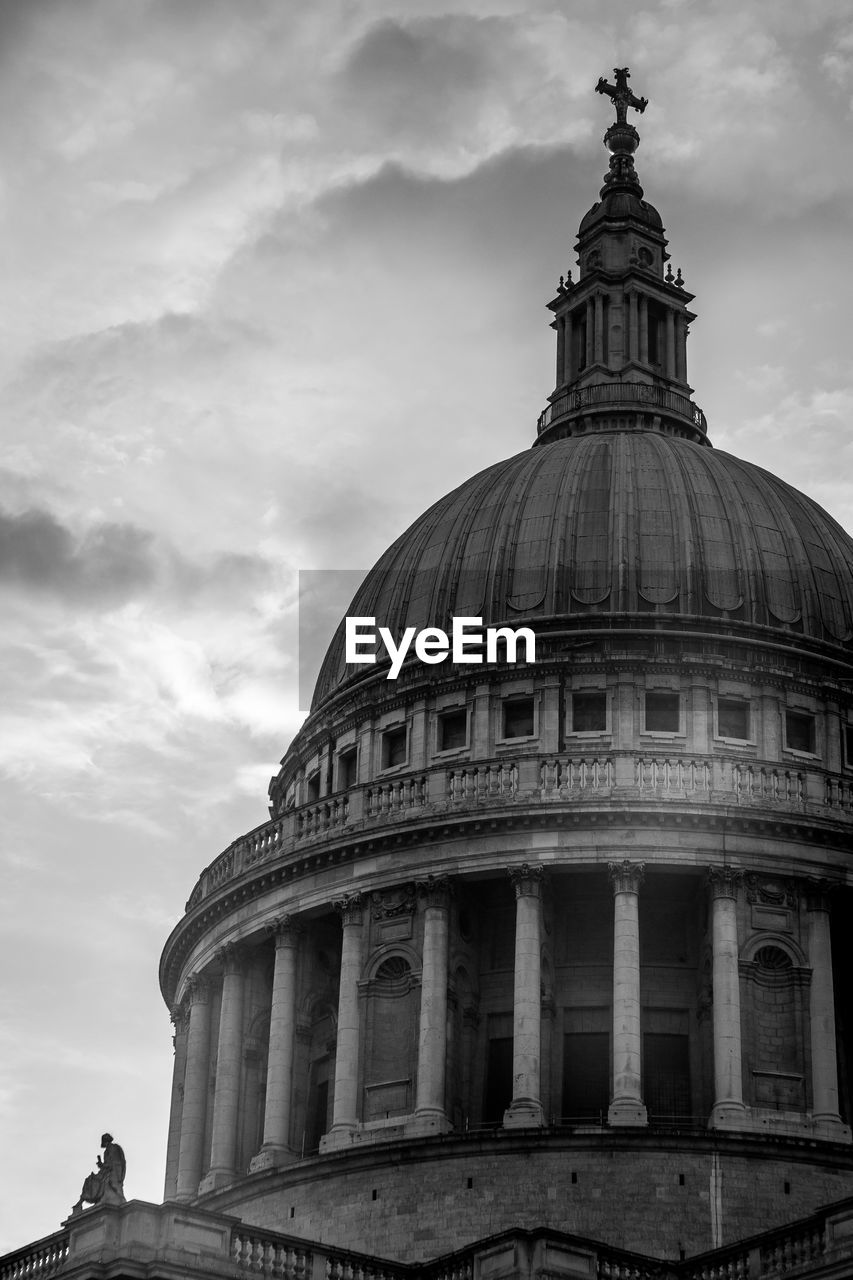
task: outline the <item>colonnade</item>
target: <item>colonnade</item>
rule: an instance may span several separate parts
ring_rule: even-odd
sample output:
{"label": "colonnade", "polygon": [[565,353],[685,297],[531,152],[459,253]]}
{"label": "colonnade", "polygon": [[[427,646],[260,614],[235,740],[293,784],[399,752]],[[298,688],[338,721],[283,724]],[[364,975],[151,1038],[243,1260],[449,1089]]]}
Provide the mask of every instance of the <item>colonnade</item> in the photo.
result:
{"label": "colonnade", "polygon": [[[244,990],[243,953],[230,944],[220,950],[222,997],[217,1038],[209,1165],[204,1169],[211,1044],[210,985],[204,974],[191,976],[186,985],[185,1003],[175,1014],[175,1068],[165,1197],[187,1200],[233,1180],[245,1171],[236,1168]],[[608,864],[613,903],[612,1078],[608,1123],[612,1126],[645,1126],[648,1120],[642,1095],[639,896],[644,877],[644,864],[625,860]],[[506,1128],[542,1126],[545,1122],[541,1093],[541,984],[543,867],[523,864],[510,870],[516,903],[513,991],[512,1098],[503,1118]],[[404,1121],[406,1134],[422,1135],[451,1129],[445,1109],[448,1013],[450,881],[431,877],[416,886],[424,909],[415,1109]],[[737,898],[743,874],[729,867],[709,868],[713,992],[714,1100],[709,1126],[733,1129],[746,1128],[743,1084]],[[301,932],[298,921],[284,916],[271,926],[275,949],[262,1147],[250,1164],[250,1171],[274,1167],[296,1157],[290,1145],[297,1007],[297,955]],[[363,1029],[359,988],[365,961],[365,899],[355,892],[334,902],[342,930],[331,1126],[319,1144],[322,1152],[350,1144],[359,1130],[359,1067]],[[806,897],[811,977],[809,990],[813,1121],[840,1128],[833,983],[828,902],[822,887],[812,885]]]}
{"label": "colonnade", "polygon": [[[583,304],[561,315],[555,322],[557,333],[557,388],[573,383],[583,370],[593,364],[610,364],[615,356],[618,367],[629,362],[652,366],[666,378],[686,384],[687,371],[686,354],[688,318],[683,311],[657,301],[639,288],[628,288],[621,296],[624,317],[621,360],[616,349],[611,353],[608,329],[614,299],[608,290],[599,289],[589,296]],[[650,334],[653,324],[660,325],[657,334]],[[617,294],[615,302],[618,306],[620,299]]]}

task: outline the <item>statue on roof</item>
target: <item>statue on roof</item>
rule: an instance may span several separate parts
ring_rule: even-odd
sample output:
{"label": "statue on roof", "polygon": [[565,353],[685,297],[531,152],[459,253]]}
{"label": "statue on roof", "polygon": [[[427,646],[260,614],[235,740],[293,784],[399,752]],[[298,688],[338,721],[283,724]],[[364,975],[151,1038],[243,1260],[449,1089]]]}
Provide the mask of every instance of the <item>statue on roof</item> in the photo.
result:
{"label": "statue on roof", "polygon": [[617,115],[617,123],[624,125],[627,121],[627,110],[629,106],[642,113],[648,104],[648,99],[636,97],[628,87],[627,81],[630,77],[629,68],[614,68],[615,85],[612,85],[601,76],[596,86],[596,92],[606,94],[613,100]]}
{"label": "statue on roof", "polygon": [[122,1148],[113,1139],[112,1134],[104,1133],[101,1138],[103,1157],[97,1155],[97,1171],[89,1174],[85,1179],[78,1202],[73,1206],[72,1213],[82,1212],[84,1202],[96,1205],[120,1205],[126,1202],[123,1187],[126,1171],[126,1160]]}

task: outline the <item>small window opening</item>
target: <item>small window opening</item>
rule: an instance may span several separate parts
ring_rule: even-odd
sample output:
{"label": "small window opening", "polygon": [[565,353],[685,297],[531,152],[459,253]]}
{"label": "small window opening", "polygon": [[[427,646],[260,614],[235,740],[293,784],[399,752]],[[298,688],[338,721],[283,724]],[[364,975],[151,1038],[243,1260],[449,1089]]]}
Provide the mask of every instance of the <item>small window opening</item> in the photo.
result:
{"label": "small window opening", "polygon": [[720,698],[718,702],[718,736],[733,739],[745,740],[749,738],[749,704],[743,700],[725,699]]}
{"label": "small window opening", "polygon": [[814,716],[791,711],[787,711],[785,718],[785,736],[788,749],[809,753],[814,753]]}
{"label": "small window opening", "polygon": [[503,737],[508,739],[534,736],[534,698],[525,698],[504,703],[503,710]]}
{"label": "small window opening", "polygon": [[357,747],[353,746],[340,752],[338,759],[338,789],[343,790],[352,787],[357,782],[357,758],[358,754]]}
{"label": "small window opening", "polygon": [[848,767],[853,767],[853,725],[845,725],[843,728],[844,753],[845,763]]}
{"label": "small window opening", "polygon": [[572,696],[572,728],[575,733],[588,732],[600,732],[606,730],[607,717],[606,692],[599,690],[575,691]]}
{"label": "small window opening", "polygon": [[677,733],[679,729],[680,707],[680,698],[678,693],[663,691],[647,691],[645,699],[645,728],[647,732],[664,732]]}
{"label": "small window opening", "polygon": [[438,723],[438,750],[442,751],[463,748],[467,745],[468,715],[466,708],[441,714]]}
{"label": "small window opening", "polygon": [[403,764],[407,761],[407,727],[403,727],[386,731],[383,736],[382,749],[382,768],[386,769]]}
{"label": "small window opening", "polygon": [[308,777],[306,790],[307,794],[307,803],[311,804],[317,802],[320,797],[320,777],[319,770]]}

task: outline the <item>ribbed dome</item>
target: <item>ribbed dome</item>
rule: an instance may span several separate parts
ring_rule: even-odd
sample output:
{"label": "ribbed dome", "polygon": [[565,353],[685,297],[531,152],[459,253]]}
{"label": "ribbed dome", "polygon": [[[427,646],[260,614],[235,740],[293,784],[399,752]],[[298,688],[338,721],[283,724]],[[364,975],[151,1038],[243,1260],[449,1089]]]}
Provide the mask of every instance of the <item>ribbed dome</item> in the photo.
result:
{"label": "ribbed dome", "polygon": [[[593,615],[674,615],[712,618],[785,630],[785,634],[842,646],[853,638],[853,541],[818,504],[764,470],[725,453],[648,430],[569,437],[522,453],[480,472],[432,506],[384,554],[366,578],[347,614],[372,617],[399,636],[406,626],[448,628],[452,615],[482,617],[486,625],[580,621]],[[372,668],[345,666],[342,627],[332,641],[315,688],[314,709],[349,677],[363,675]]]}
{"label": "ribbed dome", "polygon": [[655,207],[632,192],[620,191],[607,194],[606,198],[592,206],[580,222],[579,235],[583,235],[599,222],[608,219],[633,219],[662,232],[663,226],[661,216]]}

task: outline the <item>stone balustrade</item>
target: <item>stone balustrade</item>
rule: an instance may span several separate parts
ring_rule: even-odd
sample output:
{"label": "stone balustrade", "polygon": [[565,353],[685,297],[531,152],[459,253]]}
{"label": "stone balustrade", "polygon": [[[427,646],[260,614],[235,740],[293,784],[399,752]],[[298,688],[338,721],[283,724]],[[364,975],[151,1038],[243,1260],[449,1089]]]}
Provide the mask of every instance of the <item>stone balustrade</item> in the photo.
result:
{"label": "stone balustrade", "polygon": [[765,1280],[787,1274],[839,1276],[850,1272],[838,1264],[848,1257],[853,1214],[853,1198],[823,1208],[805,1220],[680,1261],[659,1260],[548,1230],[532,1232],[514,1229],[428,1262],[400,1263],[248,1225],[232,1217],[195,1207],[132,1201],[123,1206],[87,1210],[67,1223],[64,1229],[0,1258],[0,1280],[33,1280],[65,1273],[81,1276],[97,1275],[113,1280],[126,1276],[129,1250],[141,1272],[154,1278],[192,1271],[222,1278],[255,1274],[268,1280],[470,1280],[481,1271],[484,1252],[492,1259],[503,1250],[520,1259],[515,1274],[530,1279],[541,1272],[542,1247],[547,1247],[553,1277],[592,1274],[599,1280]]}
{"label": "stone balustrade", "polygon": [[36,1280],[53,1275],[62,1269],[67,1259],[69,1247],[69,1234],[67,1230],[63,1230],[11,1253],[0,1259],[0,1280]]}
{"label": "stone balustrade", "polygon": [[290,810],[235,841],[202,874],[186,906],[189,911],[222,886],[256,865],[299,853],[315,839],[328,838],[330,831],[353,835],[375,826],[445,814],[483,805],[589,803],[614,800],[649,802],[678,799],[697,806],[731,805],[743,809],[793,813],[837,820],[841,816],[853,817],[853,780],[821,770],[718,755],[610,751],[601,753],[530,755],[440,766],[358,786]]}

